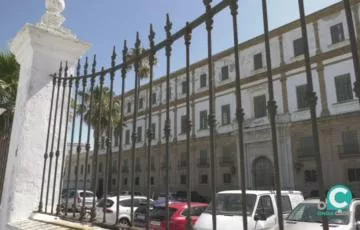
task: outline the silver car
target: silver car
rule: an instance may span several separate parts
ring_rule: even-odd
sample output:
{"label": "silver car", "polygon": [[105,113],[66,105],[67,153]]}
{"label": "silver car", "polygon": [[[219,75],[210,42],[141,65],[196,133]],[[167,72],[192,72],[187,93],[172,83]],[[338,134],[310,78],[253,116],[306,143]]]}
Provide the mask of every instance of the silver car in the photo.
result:
{"label": "silver car", "polygon": [[94,195],[95,197],[95,201],[96,203],[97,199],[95,195],[92,191],[88,190],[87,189],[84,194],[84,191],[85,190],[67,190],[69,191],[64,191],[62,195],[62,203],[65,207],[66,203],[66,199],[68,199],[67,206],[68,209],[72,209],[73,207],[74,202],[75,200],[75,204],[74,206],[76,211],[80,211],[83,203],[83,199],[85,199],[85,208],[90,209],[88,208],[92,208]]}

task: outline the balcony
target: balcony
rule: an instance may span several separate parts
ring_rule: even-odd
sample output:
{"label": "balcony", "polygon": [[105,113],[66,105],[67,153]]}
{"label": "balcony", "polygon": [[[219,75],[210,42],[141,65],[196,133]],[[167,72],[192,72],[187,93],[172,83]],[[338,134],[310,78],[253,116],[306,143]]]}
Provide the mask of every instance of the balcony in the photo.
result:
{"label": "balcony", "polygon": [[301,159],[311,158],[315,157],[315,149],[312,147],[301,147],[297,149],[297,154],[300,160]]}
{"label": "balcony", "polygon": [[182,160],[180,161],[179,161],[177,165],[178,167],[178,169],[183,169],[187,168],[188,165],[186,160]]}
{"label": "balcony", "polygon": [[123,166],[121,172],[126,173],[130,172],[129,171],[129,170],[128,166]]}
{"label": "balcony", "polygon": [[209,160],[207,158],[201,159],[202,158],[198,159],[197,166],[199,168],[209,168],[210,166]]}
{"label": "balcony", "polygon": [[220,157],[219,160],[219,166],[223,167],[232,166],[235,164],[234,158],[229,156],[222,156],[224,157]]}
{"label": "balcony", "polygon": [[338,150],[339,157],[342,158],[346,158],[359,157],[360,155],[359,147],[358,144],[354,144],[352,145],[339,145],[337,146]]}

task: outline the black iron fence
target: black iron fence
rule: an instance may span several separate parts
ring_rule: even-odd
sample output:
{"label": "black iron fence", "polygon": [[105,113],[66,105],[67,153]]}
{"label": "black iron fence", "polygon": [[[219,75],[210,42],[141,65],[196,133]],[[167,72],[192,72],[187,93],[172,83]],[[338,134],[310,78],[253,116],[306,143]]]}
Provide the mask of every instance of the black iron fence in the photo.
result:
{"label": "black iron fence", "polygon": [[[165,29],[166,39],[155,44],[155,34],[151,24],[149,35],[149,49],[142,50],[138,33],[133,52],[129,52],[126,41],[123,48],[121,65],[115,63],[117,55],[115,48],[111,57],[111,68],[96,71],[96,58],[93,59],[90,73],[88,58],[83,66],[83,74],[79,61],[75,76],[69,76],[67,64],[60,66],[59,72],[53,75],[53,84],[50,113],[43,166],[43,176],[38,211],[53,214],[67,218],[71,216],[81,221],[99,221],[96,198],[92,195],[91,202],[83,198],[80,203],[69,191],[69,183],[72,170],[72,159],[76,159],[76,165],[79,165],[80,144],[74,152],[72,147],[69,153],[69,164],[64,173],[65,144],[77,142],[81,144],[83,129],[86,128],[86,156],[85,165],[88,165],[91,140],[91,129],[94,129],[94,149],[91,187],[96,190],[99,178],[98,165],[99,150],[102,144],[101,135],[106,132],[106,147],[105,178],[103,182],[104,199],[107,200],[112,161],[116,156],[118,169],[116,172],[117,190],[117,203],[119,203],[119,197],[121,174],[128,170],[130,171],[131,195],[130,214],[131,220],[129,224],[133,224],[134,210],[135,160],[136,144],[138,140],[137,122],[139,103],[139,93],[142,61],[147,58],[149,66],[149,96],[147,113],[148,124],[146,137],[149,142],[146,149],[147,163],[146,172],[147,197],[146,228],[149,228],[151,185],[151,155],[152,125],[153,68],[156,60],[155,55],[161,50],[165,49],[166,59],[166,120],[162,127],[165,137],[165,159],[159,159],[165,168],[165,193],[169,194],[170,144],[171,129],[170,120],[170,79],[172,52],[172,45],[176,40],[184,39],[186,55],[186,88],[190,89],[190,72],[192,31],[205,24],[207,35],[207,49],[209,114],[207,120],[210,133],[210,161],[198,161],[203,165],[210,166],[210,176],[212,228],[217,230],[216,207],[216,165],[215,140],[216,136],[215,97],[215,78],[213,70],[212,33],[214,16],[224,10],[230,10],[232,18],[233,30],[234,51],[236,84],[236,113],[238,133],[237,138],[240,151],[240,175],[242,200],[246,201],[246,187],[243,129],[244,113],[241,96],[238,27],[238,0],[225,0],[212,7],[210,0],[203,0],[205,13],[176,32],[172,34],[172,24],[167,14]],[[277,107],[274,96],[267,10],[267,0],[262,0],[268,88],[269,98],[267,105],[271,129],[274,166],[274,180],[276,192],[279,229],[284,230],[281,200],[281,190],[276,122]],[[314,92],[311,72],[308,39],[303,39],[304,57],[307,80],[307,99],[311,115],[314,147],[313,151],[316,163],[320,200],[325,201],[324,185],[320,155],[319,138],[316,115],[317,94]],[[124,106],[125,84],[127,80],[134,82],[133,94],[135,103],[132,120],[131,148],[132,152],[129,169],[122,167],[125,105]],[[360,81],[357,45],[351,13],[350,0],[343,0],[350,37],[356,80],[354,87],[355,94],[360,97]],[[186,90],[186,127],[183,128],[186,133],[186,164],[180,165],[187,168],[187,180],[192,181],[190,150],[192,124],[190,110],[190,90]],[[298,0],[299,6],[301,31],[304,38],[308,38],[303,0]],[[74,190],[82,190],[85,194],[88,172],[81,178],[77,169]],[[119,149],[117,153],[112,152],[112,140],[115,127],[119,127]],[[114,81],[121,81],[121,93],[119,98],[114,93]],[[190,209],[191,203],[191,183],[187,183],[187,201]],[[103,213],[101,223],[107,223],[106,216],[107,209],[105,205],[99,207]],[[116,219],[110,225],[114,227],[119,224],[119,205],[116,205]],[[165,196],[166,220],[169,219],[169,196]],[[135,76],[132,80],[127,77],[130,65],[134,70]],[[187,213],[187,229],[191,229],[191,213]],[[248,229],[247,218],[243,218],[243,229]],[[247,213],[246,202],[242,203],[242,213]],[[328,229],[327,219],[324,217],[323,229]],[[52,181],[52,175],[57,175],[60,170],[60,178],[54,176]],[[76,116],[80,117],[80,122],[76,124]],[[67,183],[63,184],[64,178],[67,174]],[[78,183],[80,179],[84,182],[82,187]],[[75,129],[78,129],[78,136],[75,136]],[[53,186],[51,195],[49,187]],[[66,139],[70,132],[70,140]],[[78,216],[75,211],[81,211]],[[170,221],[167,221],[168,230]],[[82,126],[86,122],[88,126]]]}

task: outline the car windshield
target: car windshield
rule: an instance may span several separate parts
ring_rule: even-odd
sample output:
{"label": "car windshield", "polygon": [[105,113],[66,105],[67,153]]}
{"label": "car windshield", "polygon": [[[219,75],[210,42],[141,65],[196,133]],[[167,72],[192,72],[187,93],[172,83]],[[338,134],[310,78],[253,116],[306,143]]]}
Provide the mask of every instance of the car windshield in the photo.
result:
{"label": "car windshield", "polygon": [[[291,221],[308,222],[322,223],[322,218],[320,214],[319,216],[318,204],[316,203],[301,203],[290,213],[287,219],[287,220]],[[349,216],[347,215],[328,215],[328,220],[330,224],[338,224],[345,225],[349,223]]]}
{"label": "car windshield", "polygon": [[[241,194],[217,194],[215,200],[216,198],[216,213],[222,215],[242,215],[242,198]],[[246,197],[247,215],[251,215],[254,209],[255,204],[257,196],[253,194],[247,194]],[[211,214],[212,210],[212,202],[211,202],[205,212]]]}
{"label": "car windshield", "polygon": [[[151,215],[151,220],[162,221],[166,219],[166,208],[164,207],[155,207],[152,211],[150,215]],[[173,208],[169,208],[169,219],[175,213],[177,209]]]}

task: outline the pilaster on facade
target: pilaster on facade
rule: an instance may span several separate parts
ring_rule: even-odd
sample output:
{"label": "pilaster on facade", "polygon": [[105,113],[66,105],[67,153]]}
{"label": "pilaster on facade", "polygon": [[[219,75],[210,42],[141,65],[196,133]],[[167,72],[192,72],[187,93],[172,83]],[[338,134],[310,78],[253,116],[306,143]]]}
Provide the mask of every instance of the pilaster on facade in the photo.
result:
{"label": "pilaster on facade", "polygon": [[[289,111],[288,98],[287,93],[288,95],[287,88],[287,77],[285,72],[283,70],[280,75],[281,88],[282,92],[283,107],[284,113],[288,113]],[[280,66],[283,67],[285,66],[284,54],[283,41],[283,37],[281,34],[279,37],[280,56]]]}

